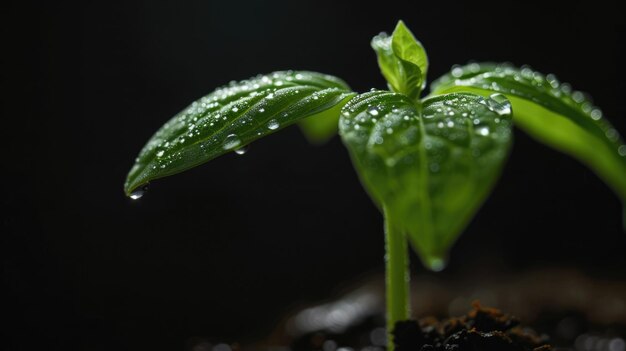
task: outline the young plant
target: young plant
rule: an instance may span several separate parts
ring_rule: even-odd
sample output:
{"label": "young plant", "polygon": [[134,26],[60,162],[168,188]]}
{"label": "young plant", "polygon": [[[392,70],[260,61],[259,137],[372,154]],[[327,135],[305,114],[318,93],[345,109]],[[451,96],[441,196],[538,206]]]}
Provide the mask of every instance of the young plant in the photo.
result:
{"label": "young plant", "polygon": [[451,72],[435,81],[428,96],[421,98],[426,82],[428,60],[423,46],[400,20],[391,36],[382,33],[371,40],[381,71],[388,83],[389,90],[374,90],[361,94],[354,93],[344,81],[328,75],[303,71],[285,71],[259,76],[220,88],[190,105],[160,128],[143,148],[129,173],[124,187],[126,194],[133,198],[139,198],[148,182],[187,170],[228,152],[239,150],[255,140],[298,122],[307,136],[313,140],[326,140],[338,130],[363,184],[385,218],[387,326],[390,331],[398,320],[409,318],[409,275],[407,242],[411,243],[426,267],[436,271],[444,268],[448,250],[490,192],[499,175],[512,141],[512,122],[540,141],[572,156],[586,164],[618,194],[622,201],[626,201],[626,149],[617,132],[582,92],[572,90],[569,84],[562,84],[551,74],[545,76],[526,67],[519,69],[508,64],[476,63],[453,67]]}

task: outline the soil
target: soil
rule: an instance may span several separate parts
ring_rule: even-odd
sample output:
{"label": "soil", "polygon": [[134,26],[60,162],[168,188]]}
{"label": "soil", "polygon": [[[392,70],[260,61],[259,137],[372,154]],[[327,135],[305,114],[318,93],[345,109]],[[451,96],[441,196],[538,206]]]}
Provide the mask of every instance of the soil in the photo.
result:
{"label": "soil", "polygon": [[[547,335],[539,335],[530,328],[521,325],[519,320],[514,317],[504,314],[498,310],[493,308],[482,307],[479,302],[473,302],[473,308],[465,315],[441,320],[431,317],[418,320],[410,320],[398,322],[393,333],[394,342],[396,351],[549,351],[553,350],[551,346],[547,344],[548,339]],[[351,345],[361,350],[372,351],[383,351],[386,347],[385,332],[383,328],[379,327],[374,329],[352,330],[348,333],[337,334],[317,332],[302,336],[292,343],[290,349],[294,351],[353,351],[352,347],[336,347],[340,345]]]}
{"label": "soil", "polygon": [[463,316],[440,320],[433,318],[428,318],[418,321],[412,320],[397,322],[392,336],[396,351],[551,351],[552,347],[546,343],[548,340],[547,336],[540,336],[531,329],[520,325],[520,321],[514,317],[504,314],[497,309],[482,307],[479,302],[474,302],[472,311]]}

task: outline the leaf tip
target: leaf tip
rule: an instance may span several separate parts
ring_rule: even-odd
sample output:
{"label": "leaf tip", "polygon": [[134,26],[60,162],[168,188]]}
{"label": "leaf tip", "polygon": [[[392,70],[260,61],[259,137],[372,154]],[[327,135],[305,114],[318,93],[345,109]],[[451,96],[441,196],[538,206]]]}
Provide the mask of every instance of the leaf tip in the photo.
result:
{"label": "leaf tip", "polygon": [[396,25],[396,29],[395,30],[399,29],[397,28],[402,28],[406,29],[407,28],[406,25],[402,19],[399,19]]}
{"label": "leaf tip", "polygon": [[434,272],[439,272],[443,270],[447,265],[447,260],[445,256],[443,255],[427,255],[422,258],[425,267],[429,269]]}
{"label": "leaf tip", "polygon": [[147,186],[148,182],[145,175],[137,163],[131,169],[126,178],[123,189],[126,196],[132,199],[137,199],[141,197],[145,191],[145,187]]}

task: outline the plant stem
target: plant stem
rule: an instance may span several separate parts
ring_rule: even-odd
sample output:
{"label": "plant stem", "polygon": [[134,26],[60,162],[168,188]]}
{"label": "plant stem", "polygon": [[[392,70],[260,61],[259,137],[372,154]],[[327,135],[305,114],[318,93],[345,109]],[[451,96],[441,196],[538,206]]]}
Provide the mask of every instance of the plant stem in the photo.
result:
{"label": "plant stem", "polygon": [[407,240],[404,233],[393,227],[391,221],[388,216],[387,210],[385,208],[385,243],[386,253],[385,257],[386,267],[386,300],[388,351],[393,351],[394,347],[391,333],[395,326],[396,322],[408,319],[410,315],[410,298],[409,294],[410,276],[408,262],[408,255]]}

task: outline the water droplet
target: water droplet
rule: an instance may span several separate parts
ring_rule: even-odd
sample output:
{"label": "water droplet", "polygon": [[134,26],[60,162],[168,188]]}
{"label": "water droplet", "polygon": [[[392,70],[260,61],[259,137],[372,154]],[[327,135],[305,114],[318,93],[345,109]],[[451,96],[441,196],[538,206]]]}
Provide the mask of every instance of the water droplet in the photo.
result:
{"label": "water droplet", "polygon": [[626,145],[622,145],[618,148],[618,152],[620,156],[626,156]]}
{"label": "water droplet", "polygon": [[143,197],[147,191],[148,189],[148,184],[141,186],[134,190],[129,196],[132,200],[137,200]]}
{"label": "water droplet", "polygon": [[617,131],[613,128],[612,128],[608,130],[607,130],[605,134],[607,138],[608,138],[612,141],[616,141],[619,139],[619,135]]}
{"label": "water droplet", "polygon": [[223,149],[226,150],[230,150],[234,148],[235,148],[241,144],[241,140],[239,138],[236,134],[229,134],[224,140],[223,145]]}
{"label": "water droplet", "polygon": [[494,112],[500,115],[506,115],[511,114],[511,105],[508,99],[504,95],[500,94],[493,94],[486,101],[487,106]]}
{"label": "water droplet", "polygon": [[439,272],[443,270],[446,266],[447,264],[446,260],[442,257],[435,256],[431,256],[429,257],[425,257],[424,260],[426,267],[435,272]]}
{"label": "water droplet", "polygon": [[159,150],[156,154],[157,157],[162,157],[164,153],[164,150]]}
{"label": "water droplet", "polygon": [[452,121],[448,121],[446,125],[450,128],[454,126],[454,122]]}
{"label": "water droplet", "polygon": [[488,136],[490,132],[488,127],[482,127],[477,129],[477,133],[483,136]]}
{"label": "water droplet", "polygon": [[232,112],[237,112],[240,110],[236,107],[233,107],[232,110]]}
{"label": "water droplet", "polygon": [[273,119],[269,121],[267,125],[267,128],[271,130],[275,130],[279,128],[280,124],[279,123],[276,119]]}
{"label": "water droplet", "polygon": [[367,112],[371,115],[373,116],[377,116],[379,113],[379,112],[376,107],[370,107]]}
{"label": "water droplet", "polygon": [[601,119],[603,114],[602,114],[601,110],[595,108],[591,111],[590,115],[593,120],[597,120]]}
{"label": "water droplet", "polygon": [[575,91],[572,95],[572,99],[577,103],[580,103],[584,101],[584,95],[583,93],[579,91]]}
{"label": "water droplet", "polygon": [[265,112],[265,109],[263,108],[261,108],[257,111],[261,113]]}
{"label": "water droplet", "polygon": [[242,147],[241,147],[235,150],[235,153],[239,155],[243,155],[249,150],[249,146],[247,145]]}
{"label": "water droplet", "polygon": [[457,66],[456,66],[452,68],[452,73],[451,71],[452,76],[457,78],[462,76],[463,74],[463,69],[461,67]]}

